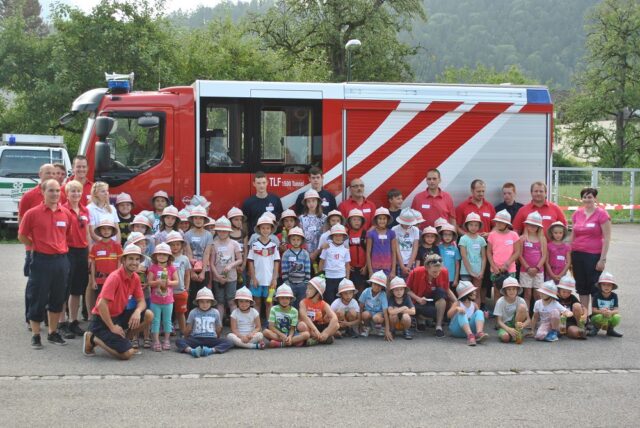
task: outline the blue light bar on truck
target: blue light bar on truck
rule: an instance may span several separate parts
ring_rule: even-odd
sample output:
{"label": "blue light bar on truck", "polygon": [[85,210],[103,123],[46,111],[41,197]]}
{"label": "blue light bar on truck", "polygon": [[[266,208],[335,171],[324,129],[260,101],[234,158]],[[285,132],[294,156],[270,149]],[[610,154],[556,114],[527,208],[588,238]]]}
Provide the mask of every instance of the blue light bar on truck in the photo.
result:
{"label": "blue light bar on truck", "polygon": [[133,87],[134,77],[134,72],[127,74],[105,73],[105,78],[107,82],[107,86],[110,93],[115,94],[130,93]]}

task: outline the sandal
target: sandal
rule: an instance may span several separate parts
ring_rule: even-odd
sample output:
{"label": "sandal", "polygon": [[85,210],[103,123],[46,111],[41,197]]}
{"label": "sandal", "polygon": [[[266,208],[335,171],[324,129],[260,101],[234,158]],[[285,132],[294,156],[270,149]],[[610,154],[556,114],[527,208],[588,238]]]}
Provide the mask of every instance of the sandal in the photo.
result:
{"label": "sandal", "polygon": [[171,348],[170,342],[169,340],[165,340],[162,345],[162,349],[165,350],[170,350]]}
{"label": "sandal", "polygon": [[161,342],[155,342],[153,345],[153,351],[157,352],[161,352],[162,351],[162,347],[160,343]]}
{"label": "sandal", "polygon": [[132,339],[131,338],[130,343],[133,349],[138,349],[140,345],[139,343],[139,339],[135,338],[137,339]]}
{"label": "sandal", "polygon": [[151,348],[151,339],[144,339],[143,343],[143,347],[147,349]]}

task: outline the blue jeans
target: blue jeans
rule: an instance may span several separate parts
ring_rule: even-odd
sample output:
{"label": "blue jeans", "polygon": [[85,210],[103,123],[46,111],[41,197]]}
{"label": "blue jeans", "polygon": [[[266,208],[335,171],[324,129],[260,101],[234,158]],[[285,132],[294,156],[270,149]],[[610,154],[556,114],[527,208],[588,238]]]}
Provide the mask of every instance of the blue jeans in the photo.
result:
{"label": "blue jeans", "polygon": [[297,309],[299,309],[299,305],[300,303],[306,296],[307,283],[305,281],[304,283],[294,284],[290,284],[295,298],[294,302],[291,304]]}
{"label": "blue jeans", "polygon": [[154,316],[151,327],[151,332],[155,334],[160,332],[160,323],[162,319],[163,330],[165,334],[172,332],[172,327],[171,316],[173,308],[173,303],[165,304],[158,304],[152,303],[150,308]]}
{"label": "blue jeans", "polygon": [[183,352],[187,347],[194,348],[200,346],[204,346],[209,347],[214,349],[216,353],[223,353],[234,346],[232,342],[226,339],[215,338],[205,337],[197,337],[189,336],[189,337],[178,339],[176,341],[176,345],[178,349],[178,352]]}
{"label": "blue jeans", "polygon": [[477,333],[477,329],[476,326],[477,322],[484,321],[484,316],[483,311],[477,309],[469,320],[465,314],[461,314],[459,313],[454,316],[449,325],[449,331],[453,337],[465,338],[466,334],[463,329],[463,325],[469,325],[473,334]]}

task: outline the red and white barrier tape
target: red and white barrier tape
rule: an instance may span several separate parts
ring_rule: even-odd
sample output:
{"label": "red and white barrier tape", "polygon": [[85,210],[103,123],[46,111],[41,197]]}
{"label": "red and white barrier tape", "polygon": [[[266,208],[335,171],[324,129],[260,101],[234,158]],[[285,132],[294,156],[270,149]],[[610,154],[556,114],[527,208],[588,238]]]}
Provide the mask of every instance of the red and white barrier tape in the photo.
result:
{"label": "red and white barrier tape", "polygon": [[[597,203],[597,206],[606,210],[612,210],[616,211],[636,209],[640,209],[640,205],[636,204],[615,204],[601,203]],[[580,206],[559,206],[563,210],[574,211],[580,208]],[[581,202],[581,200],[573,197],[565,196],[561,195],[561,197],[572,201]]]}

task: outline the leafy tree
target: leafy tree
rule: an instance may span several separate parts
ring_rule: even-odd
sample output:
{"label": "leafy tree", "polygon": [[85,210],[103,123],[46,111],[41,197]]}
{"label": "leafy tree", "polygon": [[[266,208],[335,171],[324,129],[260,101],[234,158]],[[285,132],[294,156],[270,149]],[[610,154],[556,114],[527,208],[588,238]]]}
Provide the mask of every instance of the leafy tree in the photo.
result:
{"label": "leafy tree", "polygon": [[25,30],[30,33],[38,35],[45,35],[48,31],[48,29],[40,17],[41,13],[41,6],[38,0],[0,0],[0,20],[6,18],[19,16],[23,18],[25,23]]}
{"label": "leafy tree", "polygon": [[489,67],[479,64],[473,69],[466,66],[461,68],[447,67],[442,74],[438,76],[437,81],[441,83],[455,83],[478,84],[499,84],[503,83],[520,84],[537,84],[538,82],[531,78],[527,77],[517,65],[513,65],[504,71],[496,71],[494,67]]}
{"label": "leafy tree", "polygon": [[620,167],[629,166],[640,159],[640,128],[638,124],[640,113],[640,2],[636,0],[606,0],[595,8],[588,21],[587,53],[584,60],[585,68],[576,78],[578,87],[564,106],[564,120],[570,124],[570,136],[574,150],[587,156],[599,158],[601,166]]}

